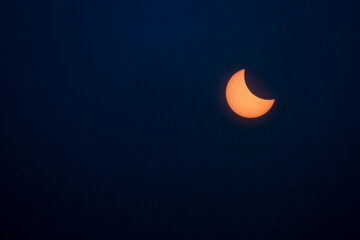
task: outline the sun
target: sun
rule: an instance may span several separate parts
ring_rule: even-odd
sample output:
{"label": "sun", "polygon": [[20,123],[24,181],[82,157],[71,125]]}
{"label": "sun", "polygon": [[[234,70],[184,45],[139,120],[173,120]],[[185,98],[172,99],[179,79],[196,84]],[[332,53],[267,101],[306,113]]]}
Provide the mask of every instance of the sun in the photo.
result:
{"label": "sun", "polygon": [[242,69],[233,75],[228,82],[226,88],[226,99],[228,104],[232,111],[241,116],[245,118],[257,118],[267,113],[272,107],[275,101],[275,99],[266,100],[258,97],[253,94],[248,88],[245,81],[245,69]]}

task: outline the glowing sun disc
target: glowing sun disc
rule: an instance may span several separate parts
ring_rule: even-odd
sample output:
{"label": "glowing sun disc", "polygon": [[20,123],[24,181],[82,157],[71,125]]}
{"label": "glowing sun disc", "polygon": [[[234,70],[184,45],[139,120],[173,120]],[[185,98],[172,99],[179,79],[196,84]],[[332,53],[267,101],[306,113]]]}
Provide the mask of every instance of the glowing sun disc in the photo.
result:
{"label": "glowing sun disc", "polygon": [[256,118],[262,116],[268,112],[272,107],[276,99],[269,100],[260,98],[254,95],[248,88],[245,81],[245,69],[242,69],[233,75],[228,82],[226,88],[226,99],[229,106],[235,113],[243,117],[248,118]]}

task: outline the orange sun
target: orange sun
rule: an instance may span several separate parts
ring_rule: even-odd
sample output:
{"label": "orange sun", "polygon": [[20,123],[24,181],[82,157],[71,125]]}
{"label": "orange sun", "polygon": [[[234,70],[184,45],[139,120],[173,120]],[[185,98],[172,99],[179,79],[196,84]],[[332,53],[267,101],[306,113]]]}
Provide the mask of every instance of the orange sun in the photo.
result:
{"label": "orange sun", "polygon": [[232,76],[227,84],[226,89],[226,97],[228,104],[233,111],[237,114],[243,117],[248,118],[256,118],[261,116],[267,113],[272,107],[275,101],[275,99],[268,100],[260,98],[254,95],[248,88],[245,81],[245,68],[236,73]]}

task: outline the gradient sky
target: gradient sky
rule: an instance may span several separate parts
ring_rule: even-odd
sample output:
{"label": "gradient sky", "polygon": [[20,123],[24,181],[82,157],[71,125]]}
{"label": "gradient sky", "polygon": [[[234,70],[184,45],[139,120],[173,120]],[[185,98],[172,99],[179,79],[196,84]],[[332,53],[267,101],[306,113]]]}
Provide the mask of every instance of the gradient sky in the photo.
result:
{"label": "gradient sky", "polygon": [[[359,137],[359,23],[357,3],[342,1],[186,1],[109,1],[61,0],[55,1],[13,1],[3,4],[0,18],[2,27],[0,91],[1,121],[1,164],[2,216],[6,221],[3,239],[99,239],[208,239],[358,239],[360,210],[359,203],[360,166],[358,157]],[[225,101],[225,84],[232,74],[245,67],[249,73],[248,85],[258,96],[277,100],[269,113],[260,119],[242,119],[231,112]]]}

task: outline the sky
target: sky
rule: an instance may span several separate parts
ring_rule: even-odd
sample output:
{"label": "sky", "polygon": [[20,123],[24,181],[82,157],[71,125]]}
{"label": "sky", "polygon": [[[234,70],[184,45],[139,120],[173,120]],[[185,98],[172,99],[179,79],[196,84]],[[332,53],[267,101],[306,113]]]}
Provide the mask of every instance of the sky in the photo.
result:
{"label": "sky", "polygon": [[[358,71],[359,57],[358,5],[353,1],[212,1],[164,0],[142,1],[109,1],[62,0],[58,1],[17,1],[2,4],[0,18],[2,27],[0,88],[1,124],[0,144],[2,204],[1,210],[5,223],[4,239],[119,239],[321,239],[359,239],[359,202],[360,166],[358,157],[359,129],[358,97],[360,84]],[[245,68],[249,89],[259,97],[276,100],[270,112],[257,119],[244,119],[233,113],[225,101],[225,85],[234,73]]]}

